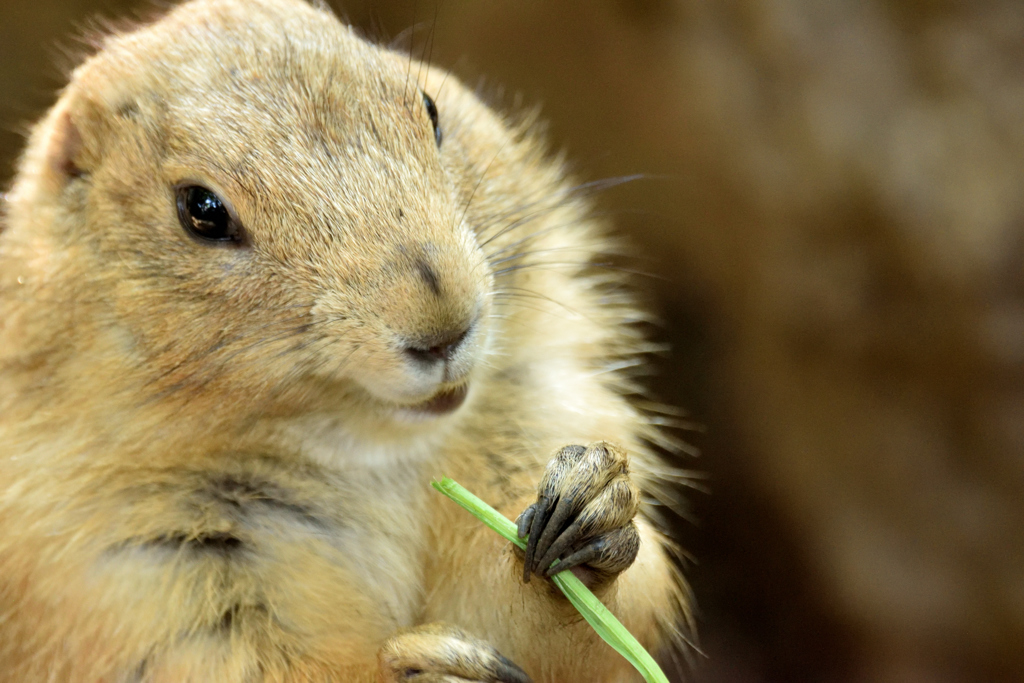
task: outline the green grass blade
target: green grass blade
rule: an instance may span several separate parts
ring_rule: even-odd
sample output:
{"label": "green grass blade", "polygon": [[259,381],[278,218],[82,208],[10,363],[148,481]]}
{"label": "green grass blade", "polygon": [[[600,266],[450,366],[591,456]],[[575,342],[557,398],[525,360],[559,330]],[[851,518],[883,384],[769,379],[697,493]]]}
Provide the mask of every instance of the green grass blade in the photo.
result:
{"label": "green grass blade", "polygon": [[[577,577],[568,570],[554,575],[553,581],[599,636],[618,652],[637,669],[648,683],[669,683],[667,678],[647,651],[617,619]],[[445,477],[439,482],[432,482],[433,487],[464,508],[505,539],[525,550],[526,542],[518,537],[515,524],[469,491],[450,478]]]}

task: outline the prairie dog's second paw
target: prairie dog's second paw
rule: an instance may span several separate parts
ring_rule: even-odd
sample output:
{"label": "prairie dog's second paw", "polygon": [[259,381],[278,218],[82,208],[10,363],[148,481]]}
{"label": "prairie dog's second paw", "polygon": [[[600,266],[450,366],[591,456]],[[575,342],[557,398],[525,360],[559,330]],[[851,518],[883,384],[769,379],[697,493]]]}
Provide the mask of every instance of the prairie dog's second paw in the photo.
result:
{"label": "prairie dog's second paw", "polygon": [[[597,573],[597,584],[608,580],[633,564],[639,550],[640,537],[633,520],[639,508],[640,494],[628,473],[628,458],[623,450],[605,441],[585,446],[574,445],[563,447],[549,462],[538,488],[538,500],[524,511],[517,521],[519,538],[529,536],[524,561],[524,580],[529,581],[531,574],[546,576],[581,565]],[[560,560],[555,568],[550,567],[555,560]]]}
{"label": "prairie dog's second paw", "polygon": [[381,683],[531,683],[531,679],[517,666],[485,642],[471,637],[459,629],[445,624],[429,624],[398,633],[385,642],[378,654],[378,661]]}

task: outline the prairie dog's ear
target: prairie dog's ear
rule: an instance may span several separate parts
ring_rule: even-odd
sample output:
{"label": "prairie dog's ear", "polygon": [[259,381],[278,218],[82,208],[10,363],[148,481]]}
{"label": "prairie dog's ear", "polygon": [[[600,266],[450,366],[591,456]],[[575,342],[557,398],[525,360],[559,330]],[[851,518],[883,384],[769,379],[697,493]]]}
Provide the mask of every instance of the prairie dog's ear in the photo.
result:
{"label": "prairie dog's ear", "polygon": [[44,144],[44,153],[47,169],[59,186],[88,174],[94,169],[99,160],[102,148],[100,140],[104,123],[100,107],[70,87],[62,97],[62,101],[52,113],[47,129],[48,137]]}
{"label": "prairie dog's ear", "polygon": [[46,156],[49,169],[61,179],[66,181],[84,175],[80,160],[83,144],[81,134],[70,113],[65,111],[54,121],[50,137],[47,144]]}

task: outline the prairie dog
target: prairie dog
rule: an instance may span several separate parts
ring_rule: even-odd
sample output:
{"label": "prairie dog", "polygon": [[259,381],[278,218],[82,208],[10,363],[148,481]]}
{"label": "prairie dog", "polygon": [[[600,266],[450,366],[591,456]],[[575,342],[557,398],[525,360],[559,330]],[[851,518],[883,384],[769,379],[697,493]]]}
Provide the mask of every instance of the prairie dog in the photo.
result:
{"label": "prairie dog", "polygon": [[[659,432],[626,398],[633,385],[625,368],[644,347],[632,323],[642,319],[616,275],[588,265],[612,244],[530,128],[498,117],[446,73],[363,41],[328,13],[297,0],[193,0],[146,27],[111,37],[75,73],[54,107],[34,129],[11,192],[0,237],[0,679],[14,681],[131,682],[616,681],[632,677],[627,663],[600,640],[542,576],[554,558],[570,564],[645,645],[656,650],[671,636],[686,608],[682,584],[640,498],[663,488],[663,471],[648,451]],[[447,473],[519,523],[531,546],[520,554],[428,486]]]}

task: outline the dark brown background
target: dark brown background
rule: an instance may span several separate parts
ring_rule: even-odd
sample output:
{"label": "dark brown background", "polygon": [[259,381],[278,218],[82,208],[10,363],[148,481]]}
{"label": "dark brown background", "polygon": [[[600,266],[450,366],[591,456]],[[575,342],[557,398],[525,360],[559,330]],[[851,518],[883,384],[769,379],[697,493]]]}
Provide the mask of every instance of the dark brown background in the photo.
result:
{"label": "dark brown background", "polygon": [[[583,179],[645,173],[649,178],[608,192],[598,199],[639,249],[641,266],[659,277],[644,284],[665,323],[659,334],[672,345],[655,383],[660,398],[686,408],[705,431],[685,435],[703,454],[689,464],[707,473],[711,494],[691,493],[695,523],[680,523],[680,532],[696,563],[687,568],[697,599],[702,649],[689,678],[708,683],[771,681],[1024,681],[1024,133],[1024,3],[1011,0],[600,0],[363,2],[353,0],[338,9],[370,34],[388,39],[417,24],[416,46],[433,34],[432,60],[460,74],[500,106],[542,103],[555,148],[566,148]],[[122,0],[3,0],[0,23],[0,177],[8,178],[21,138],[13,131],[45,110],[61,80],[61,45],[90,17],[122,17],[136,3]]]}

